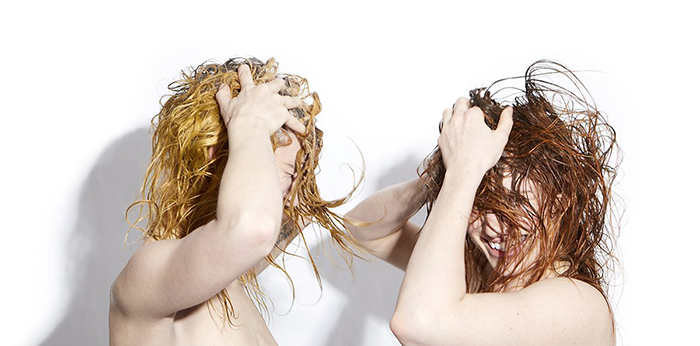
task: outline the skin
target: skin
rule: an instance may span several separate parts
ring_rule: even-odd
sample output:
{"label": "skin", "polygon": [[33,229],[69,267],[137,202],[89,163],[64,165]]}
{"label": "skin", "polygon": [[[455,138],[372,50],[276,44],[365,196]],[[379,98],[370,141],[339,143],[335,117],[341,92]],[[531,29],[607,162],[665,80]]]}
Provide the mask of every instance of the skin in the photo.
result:
{"label": "skin", "polygon": [[[485,270],[486,275],[491,275],[492,270],[497,266],[501,258],[516,255],[521,249],[519,248],[510,250],[508,254],[495,248],[499,245],[492,246],[489,244],[500,244],[502,249],[505,247],[506,237],[505,231],[501,229],[497,220],[493,214],[487,214],[485,219],[478,219],[472,222],[469,226],[467,232],[472,241],[483,254],[489,263],[489,266]],[[516,266],[516,263],[510,263],[500,275],[511,276],[512,274],[533,263],[539,252],[539,240],[530,238],[532,226],[520,230],[520,236],[524,247],[527,241],[533,241],[530,251],[523,261]],[[527,197],[530,203],[536,210],[539,206],[537,189],[531,181],[526,180],[524,191],[520,192]],[[510,187],[512,181],[511,176],[506,175],[502,183],[504,187]],[[516,281],[508,284],[503,291],[508,291],[514,289],[518,282]],[[560,269],[566,268],[568,265],[562,262],[555,265]],[[529,224],[529,220],[522,220],[525,225]]]}
{"label": "skin", "polygon": [[[287,110],[301,106],[301,99],[281,96],[277,93],[285,84],[281,78],[265,84],[255,85],[248,67],[242,64],[238,71],[242,89],[238,97],[232,98],[226,85],[222,86],[216,96],[229,136],[229,157],[222,179],[217,208],[217,218],[182,239],[172,240],[147,241],[133,255],[112,285],[109,317],[110,345],[277,345],[254,304],[245,292],[239,277],[254,267],[260,271],[268,265],[264,257],[272,252],[275,256],[280,250],[272,250],[280,235],[283,201],[293,182],[295,156],[300,147],[295,135],[291,145],[272,150],[269,137],[283,126],[301,134],[306,128]],[[217,312],[208,308],[207,301],[214,297],[214,307],[219,307],[215,295],[225,288],[227,289],[236,313],[233,327],[225,323]],[[299,232],[283,232],[283,236],[295,236]]]}
{"label": "skin", "polygon": [[[511,107],[504,110],[496,130],[492,130],[485,124],[483,112],[478,107],[470,107],[466,98],[459,98],[453,108],[443,112],[443,129],[438,142],[446,168],[443,185],[429,217],[420,233],[419,227],[408,220],[420,207],[426,192],[419,178],[383,189],[359,204],[345,216],[375,223],[365,227],[347,224],[352,235],[371,253],[405,271],[395,311],[390,323],[391,329],[402,344],[409,345],[613,345],[611,317],[603,296],[593,287],[580,281],[560,277],[552,270],[541,280],[525,288],[517,284],[504,287],[500,293],[468,293],[465,277],[465,239],[468,235],[488,259],[488,269],[493,270],[501,254],[489,250],[488,241],[498,241],[504,231],[500,229],[497,222],[469,223],[476,191],[485,173],[495,165],[501,156],[513,124]],[[525,262],[534,257],[530,253]]]}

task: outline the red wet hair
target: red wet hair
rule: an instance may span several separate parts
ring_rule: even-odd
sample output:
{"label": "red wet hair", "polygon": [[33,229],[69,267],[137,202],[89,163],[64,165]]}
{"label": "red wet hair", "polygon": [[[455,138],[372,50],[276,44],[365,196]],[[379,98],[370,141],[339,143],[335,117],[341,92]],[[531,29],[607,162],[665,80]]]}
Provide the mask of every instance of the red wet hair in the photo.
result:
{"label": "red wet hair", "polygon": [[[513,128],[501,159],[483,178],[475,197],[472,219],[485,221],[487,215],[492,214],[505,234],[505,251],[514,246],[523,246],[516,256],[502,258],[490,276],[485,275],[486,259],[468,236],[466,243],[466,269],[469,291],[474,292],[493,292],[502,290],[507,284],[516,280],[520,285],[527,286],[543,278],[545,274],[553,272],[560,276],[576,279],[587,283],[599,290],[608,302],[608,287],[617,261],[614,255],[615,235],[619,222],[612,186],[617,173],[620,157],[614,129],[607,123],[606,118],[596,107],[586,89],[573,72],[559,63],[543,60],[535,63],[528,68],[524,76],[525,88],[510,102],[495,100],[491,91],[492,87],[475,89],[470,92],[471,105],[479,107],[485,114],[485,121],[493,130],[498,122],[502,110],[509,105],[513,107]],[[432,206],[441,188],[445,170],[440,151],[436,150],[424,160],[420,174],[428,189],[428,210]],[[534,207],[526,184],[535,185],[536,202]],[[562,78],[562,82],[571,86],[567,89],[553,82],[553,78]],[[510,186],[503,186],[506,175],[511,177]],[[524,239],[519,232],[524,229],[531,235]],[[512,274],[503,275],[507,268],[516,268]],[[524,263],[525,257],[532,253],[538,254]],[[531,252],[536,246],[539,251]]]}

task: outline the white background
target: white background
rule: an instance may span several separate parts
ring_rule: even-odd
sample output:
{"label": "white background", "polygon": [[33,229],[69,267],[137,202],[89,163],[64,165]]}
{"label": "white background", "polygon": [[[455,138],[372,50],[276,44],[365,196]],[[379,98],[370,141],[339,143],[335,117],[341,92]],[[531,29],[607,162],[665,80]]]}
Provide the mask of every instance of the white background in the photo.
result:
{"label": "white background", "polygon": [[[474,87],[484,86],[501,77],[521,75],[529,64],[540,58],[556,59],[577,70],[598,70],[580,75],[616,129],[625,157],[618,191],[627,205],[620,243],[625,285],[616,287],[614,305],[619,328],[619,345],[684,345],[696,339],[697,283],[698,205],[697,164],[699,55],[697,51],[699,28],[695,10],[680,1],[645,2],[481,1],[384,2],[375,0],[346,2],[123,2],[38,1],[2,6],[0,13],[0,148],[1,238],[0,345],[107,345],[108,287],[134,248],[124,248],[124,209],[135,197],[149,154],[149,119],[158,112],[158,100],[181,69],[213,58],[221,62],[232,56],[276,57],[282,71],[306,76],[325,106],[318,125],[327,132],[319,184],[325,198],[341,197],[353,183],[349,166],[358,167],[363,163],[350,137],[364,153],[367,180],[361,192],[342,212],[378,188],[411,177],[417,164],[435,146],[441,111]],[[281,345],[398,345],[388,327],[402,273],[382,263],[356,261],[355,273],[334,267],[338,256],[323,256],[324,246],[311,244],[324,275],[322,294],[306,262],[289,258],[288,265],[297,289],[296,303],[291,304],[291,289],[280,275],[269,270],[260,276],[264,289],[277,305],[269,326]]]}

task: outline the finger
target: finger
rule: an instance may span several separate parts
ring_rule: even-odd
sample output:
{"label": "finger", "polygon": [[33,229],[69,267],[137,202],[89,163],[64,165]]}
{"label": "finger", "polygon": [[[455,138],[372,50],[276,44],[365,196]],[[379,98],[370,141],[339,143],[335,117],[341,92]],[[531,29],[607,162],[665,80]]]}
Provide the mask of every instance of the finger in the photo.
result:
{"label": "finger", "polygon": [[483,121],[484,121],[485,117],[485,115],[482,109],[476,106],[473,106],[466,111],[471,114],[472,114],[477,117]]}
{"label": "finger", "polygon": [[249,87],[251,87],[255,85],[253,79],[250,68],[249,68],[247,64],[241,64],[238,68],[239,83],[240,83],[242,89]]}
{"label": "finger", "polygon": [[440,122],[439,123],[439,133],[442,133],[444,124],[448,122],[449,121],[451,117],[452,109],[448,108],[443,111],[442,118]]}
{"label": "finger", "polygon": [[498,125],[495,131],[500,134],[507,140],[508,137],[513,126],[513,107],[506,107],[502,112],[499,120]]}
{"label": "finger", "polygon": [[454,106],[454,114],[452,115],[462,115],[469,108],[468,105],[468,99],[464,97],[459,97],[461,98],[458,98]]}
{"label": "finger", "polygon": [[442,116],[442,122],[443,124],[447,124],[450,120],[452,117],[453,110],[448,108],[444,110]]}
{"label": "finger", "polygon": [[286,87],[286,81],[282,78],[277,78],[272,81],[268,83],[266,83],[268,87],[272,92],[277,93],[285,87]]}
{"label": "finger", "polygon": [[283,106],[287,108],[288,109],[298,108],[298,107],[302,106],[303,102],[300,98],[288,96],[280,96],[280,100]]}
{"label": "finger", "polygon": [[223,83],[222,83],[219,88],[215,96],[217,101],[220,106],[224,105],[229,101],[232,99],[230,88],[227,84]]}
{"label": "finger", "polygon": [[290,117],[285,123],[286,126],[290,129],[298,133],[303,134],[306,132],[306,127],[297,119],[290,113]]}

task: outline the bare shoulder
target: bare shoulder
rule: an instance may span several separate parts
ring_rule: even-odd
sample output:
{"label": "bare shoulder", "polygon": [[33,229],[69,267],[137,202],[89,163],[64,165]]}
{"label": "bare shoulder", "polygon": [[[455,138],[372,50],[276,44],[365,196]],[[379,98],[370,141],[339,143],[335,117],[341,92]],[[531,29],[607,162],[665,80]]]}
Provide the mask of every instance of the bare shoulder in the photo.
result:
{"label": "bare shoulder", "polygon": [[563,301],[567,301],[575,305],[586,305],[592,312],[603,313],[606,315],[610,314],[607,303],[602,293],[592,286],[580,280],[564,277],[555,277],[542,280],[535,283],[520,291],[522,295],[545,296]]}
{"label": "bare shoulder", "polygon": [[[610,346],[614,345],[612,317],[604,296],[593,287],[581,281],[562,277],[543,279],[519,291],[499,293],[492,292],[471,294],[465,294],[457,304],[425,305],[418,314],[402,315],[400,319],[392,318],[392,329],[403,337],[402,342],[408,345],[421,344],[460,345],[466,344],[483,345],[505,345],[534,346],[547,345]],[[434,332],[441,329],[441,333]]]}
{"label": "bare shoulder", "polygon": [[[167,260],[165,255],[176,245],[178,241],[154,241],[143,243],[132,256],[113,282],[110,291],[109,326],[110,344],[117,345],[140,343],[153,337],[153,331],[158,329],[165,330],[160,327],[169,322],[163,313],[156,309],[156,305],[152,304],[154,293],[153,287],[157,286],[157,280],[152,280],[158,273],[158,268],[162,262]],[[171,336],[166,333],[155,333],[164,337]]]}
{"label": "bare shoulder", "polygon": [[245,222],[232,225],[213,221],[198,228],[183,238],[148,242],[141,246],[130,259],[112,285],[112,308],[118,308],[128,315],[156,319],[170,316],[179,311],[205,302],[215,296],[239,277],[252,268],[270,252],[273,244],[269,235],[275,233],[267,229],[270,222]]}
{"label": "bare shoulder", "polygon": [[563,277],[556,277],[539,281],[516,293],[521,296],[520,302],[524,304],[523,308],[551,316],[543,320],[562,331],[568,331],[568,337],[579,337],[586,341],[580,344],[607,345],[613,344],[613,320],[611,311],[603,294],[591,285],[579,280]]}
{"label": "bare shoulder", "polygon": [[140,246],[132,256],[113,282],[110,292],[110,309],[112,313],[117,312],[130,315],[141,306],[148,305],[144,298],[143,294],[149,292],[143,290],[144,286],[148,284],[152,280],[153,276],[162,265],[167,262],[169,255],[177,245],[178,240],[162,240],[158,241],[147,242]]}

